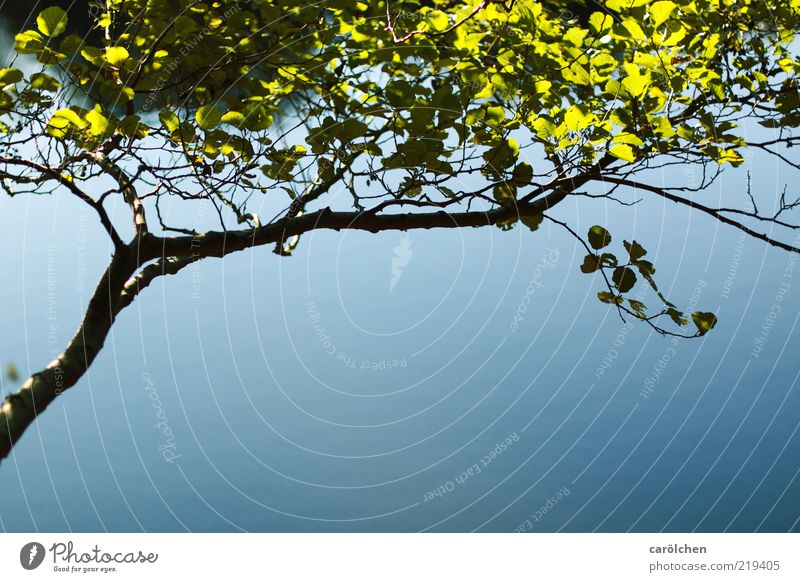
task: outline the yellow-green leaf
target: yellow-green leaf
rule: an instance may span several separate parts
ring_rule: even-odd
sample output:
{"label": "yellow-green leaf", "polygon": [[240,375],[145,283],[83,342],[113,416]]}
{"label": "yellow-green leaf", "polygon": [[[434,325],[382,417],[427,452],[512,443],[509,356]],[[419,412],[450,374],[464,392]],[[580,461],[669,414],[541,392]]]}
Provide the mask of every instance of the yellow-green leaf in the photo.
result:
{"label": "yellow-green leaf", "polygon": [[245,121],[245,117],[242,113],[234,111],[229,111],[222,115],[221,121],[228,124],[232,125],[236,127],[241,127]]}
{"label": "yellow-green leaf", "polygon": [[204,130],[210,130],[216,128],[222,121],[222,115],[219,109],[214,105],[206,105],[201,107],[197,110],[195,118],[200,128]]}
{"label": "yellow-green leaf", "polygon": [[37,18],[37,27],[42,34],[53,37],[57,37],[66,30],[68,19],[66,12],[62,9],[56,6],[47,8],[40,13]]}
{"label": "yellow-green leaf", "polygon": [[446,30],[449,26],[449,20],[446,14],[439,10],[432,10],[426,14],[426,22],[434,32],[440,32]]}
{"label": "yellow-green leaf", "polygon": [[637,146],[644,146],[644,142],[636,135],[632,133],[627,132],[623,132],[614,136],[613,141],[614,143],[634,145]]}
{"label": "yellow-green leaf", "polygon": [[92,135],[97,136],[103,135],[109,127],[109,120],[97,110],[91,110],[85,116],[85,120],[89,122],[89,131]]}
{"label": "yellow-green leaf", "polygon": [[70,109],[62,109],[55,112],[50,120],[46,129],[47,133],[57,138],[66,138],[73,129],[84,129],[89,124],[74,111]]}
{"label": "yellow-green leaf", "polygon": [[0,87],[3,87],[7,85],[16,83],[22,80],[24,74],[20,70],[12,68],[4,68],[0,70]]}
{"label": "yellow-green leaf", "polygon": [[650,82],[650,75],[648,70],[645,74],[641,73],[638,65],[632,63],[628,63],[623,67],[626,74],[625,78],[621,82],[624,87],[632,97],[637,98],[643,95]]}
{"label": "yellow-green leaf", "polygon": [[170,111],[163,111],[159,113],[159,118],[161,122],[164,127],[168,132],[172,133],[178,129],[180,125],[180,120],[174,112]]}
{"label": "yellow-green leaf", "polygon": [[81,128],[87,127],[88,123],[82,119],[78,113],[70,109],[60,109],[55,112],[51,120],[65,120],[67,123],[75,125]]}
{"label": "yellow-green leaf", "polygon": [[631,162],[635,161],[635,156],[632,149],[630,145],[624,144],[617,144],[610,148],[609,152],[613,155],[618,158],[626,161]]}
{"label": "yellow-green leaf", "polygon": [[612,237],[610,233],[603,227],[598,225],[595,225],[590,228],[588,232],[588,239],[589,243],[594,249],[598,250],[610,244]]}
{"label": "yellow-green leaf", "polygon": [[29,30],[18,34],[15,37],[15,47],[16,51],[22,54],[30,54],[35,53],[44,49],[44,39],[41,34],[33,30]]}
{"label": "yellow-green leaf", "polygon": [[603,12],[593,12],[589,20],[589,24],[595,33],[601,33],[610,28],[613,22],[613,18],[609,15]]}
{"label": "yellow-green leaf", "polygon": [[132,115],[125,118],[118,124],[118,128],[121,133],[129,137],[140,138],[147,136],[149,132],[149,128],[141,123],[141,118],[137,115]]}
{"label": "yellow-green leaf", "polygon": [[534,121],[533,125],[538,136],[543,139],[548,139],[553,137],[556,135],[557,129],[556,125],[551,121],[543,117],[539,117]]}
{"label": "yellow-green leaf", "polygon": [[698,335],[703,335],[712,329],[713,329],[717,322],[717,318],[713,313],[707,312],[694,312],[691,316],[698,330]]}
{"label": "yellow-green leaf", "polygon": [[105,51],[105,60],[113,66],[118,67],[124,63],[130,57],[128,50],[124,47],[107,47]]}
{"label": "yellow-green leaf", "polygon": [[620,12],[626,10],[639,7],[647,4],[652,0],[607,0],[605,3],[607,7],[612,10]]}
{"label": "yellow-green leaf", "polygon": [[81,56],[89,62],[93,64],[98,66],[102,65],[103,61],[103,52],[98,48],[90,46],[86,46],[80,51]]}
{"label": "yellow-green leaf", "polygon": [[34,73],[30,79],[30,88],[51,92],[56,92],[61,85],[59,81],[52,77],[44,73]]}
{"label": "yellow-green leaf", "polygon": [[650,18],[652,19],[654,27],[658,27],[668,19],[677,6],[675,3],[669,0],[663,0],[652,3],[649,7]]}
{"label": "yellow-green leaf", "polygon": [[594,120],[594,115],[586,110],[582,107],[577,105],[572,105],[567,110],[564,117],[565,124],[568,130],[578,132],[582,131],[591,125]]}
{"label": "yellow-green leaf", "polygon": [[622,23],[622,25],[628,32],[633,39],[637,41],[643,41],[647,39],[647,37],[638,23],[635,19],[631,18],[625,18]]}

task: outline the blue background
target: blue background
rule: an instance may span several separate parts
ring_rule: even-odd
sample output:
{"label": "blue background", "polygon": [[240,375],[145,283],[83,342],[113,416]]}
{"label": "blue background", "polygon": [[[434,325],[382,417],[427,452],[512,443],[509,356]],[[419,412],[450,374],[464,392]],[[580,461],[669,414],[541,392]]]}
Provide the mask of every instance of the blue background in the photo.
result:
{"label": "blue background", "polygon": [[[595,297],[601,281],[578,271],[584,252],[566,232],[546,222],[535,234],[522,227],[410,232],[410,257],[392,289],[392,262],[403,233],[317,232],[303,238],[293,257],[281,259],[265,247],[206,261],[153,284],[117,321],[102,353],[81,382],[56,400],[0,466],[0,531],[796,531],[800,526],[800,399],[798,395],[800,270],[793,256],[641,191],[633,208],[581,198],[564,202],[554,213],[581,232],[598,223],[614,233],[613,250],[622,255],[622,240],[634,238],[649,250],[661,288],[679,308],[712,311],[720,317],[716,329],[704,338],[674,342],[639,323],[628,325]],[[111,249],[91,212],[64,193],[53,196],[0,197],[0,305],[2,309],[1,360],[15,363],[24,378],[56,357],[72,336]],[[746,205],[746,170],[753,174],[754,193],[768,211],[785,184],[797,181],[772,159],[754,156],[701,195],[707,205]],[[651,184],[696,184],[691,168],[650,173]],[[214,229],[211,212],[176,204],[168,212]],[[159,408],[172,439],[155,427]],[[19,388],[3,377],[4,394]],[[115,222],[127,224],[123,209],[117,208]],[[764,351],[753,353],[757,338],[764,338]],[[178,457],[165,461],[164,446]]]}
{"label": "blue background", "polygon": [[[403,234],[317,232],[304,238],[292,258],[281,259],[264,247],[205,262],[154,284],[120,317],[101,355],[83,380],[57,400],[27,433],[0,469],[0,526],[7,531],[418,531],[797,531],[800,513],[797,319],[800,285],[793,256],[714,224],[712,220],[639,193],[643,202],[630,209],[583,200],[567,202],[556,214],[584,231],[593,223],[606,224],[615,236],[612,249],[633,236],[649,249],[661,286],[675,304],[717,312],[720,324],[705,338],[675,341],[658,336],[641,324],[627,325],[595,296],[601,281],[578,270],[583,254],[568,234],[546,222],[539,231],[484,229],[410,232],[411,257],[391,291],[392,258]],[[91,214],[71,198],[60,196],[0,198],[0,243],[4,249],[0,302],[4,310],[0,354],[27,375],[52,359],[70,338],[110,251]],[[758,158],[748,160],[758,193],[768,200],[788,177]],[[704,195],[706,201],[740,201],[745,170],[736,170]],[[159,449],[169,442],[159,429],[152,394],[157,395],[178,458],[168,463]],[[394,361],[406,366],[378,370],[363,362]],[[491,450],[509,436],[512,444],[492,457]],[[766,338],[762,353],[752,351],[759,336]],[[781,314],[771,323],[772,306],[780,303]],[[776,299],[783,282],[790,286],[780,302]],[[481,471],[456,480],[477,463]],[[211,228],[210,215],[193,216]]]}

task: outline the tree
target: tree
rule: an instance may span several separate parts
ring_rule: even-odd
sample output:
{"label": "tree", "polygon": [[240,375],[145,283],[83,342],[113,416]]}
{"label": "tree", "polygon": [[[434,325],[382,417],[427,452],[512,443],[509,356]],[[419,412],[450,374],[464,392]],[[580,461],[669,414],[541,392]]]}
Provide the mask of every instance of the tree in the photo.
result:
{"label": "tree", "polygon": [[[727,167],[741,165],[745,148],[763,149],[799,170],[786,151],[797,142],[800,108],[796,75],[800,68],[794,34],[800,20],[800,0],[611,0],[595,5],[527,0],[417,0],[366,2],[339,0],[303,5],[277,0],[206,2],[183,0],[109,0],[91,11],[95,29],[68,34],[69,17],[60,7],[45,8],[14,41],[19,60],[0,71],[0,175],[6,194],[59,192],[90,206],[110,238],[111,258],[74,337],[60,356],[7,397],[0,412],[0,458],[6,456],[23,432],[53,399],[80,379],[100,351],[117,316],[156,278],[174,274],[194,262],[268,244],[280,256],[290,256],[304,234],[317,229],[379,231],[490,226],[536,230],[545,219],[570,232],[587,252],[580,269],[602,285],[598,300],[662,333],[696,337],[715,327],[713,313],[682,313],[658,289],[644,246],[636,241],[618,241],[600,224],[581,234],[550,211],[564,202],[600,197],[625,209],[630,195],[659,197],[705,214],[766,243],[796,253],[799,249],[779,237],[798,227],[786,217],[799,204],[783,195],[767,213],[759,210],[749,189],[734,194],[724,208],[703,203],[703,192]],[[189,212],[180,224],[167,222],[161,210],[165,199],[212,206],[220,223],[215,230],[199,232]],[[678,164],[697,168],[700,184],[664,186],[648,182],[651,169]],[[628,294],[639,279],[655,289],[659,304],[647,305]],[[752,141],[740,127],[745,120],[772,130],[772,140]],[[131,214],[127,223],[113,222],[106,206],[119,198]],[[251,208],[266,199],[284,208],[273,216],[260,216]],[[330,202],[334,191],[347,192],[348,204]]]}

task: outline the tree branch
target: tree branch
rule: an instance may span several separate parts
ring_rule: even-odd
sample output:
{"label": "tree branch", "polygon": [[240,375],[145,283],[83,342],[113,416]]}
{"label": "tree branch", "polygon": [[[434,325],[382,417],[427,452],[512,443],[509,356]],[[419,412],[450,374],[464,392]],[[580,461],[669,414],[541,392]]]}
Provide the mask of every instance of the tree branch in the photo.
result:
{"label": "tree branch", "polygon": [[634,180],[623,179],[606,176],[597,177],[597,181],[608,182],[652,192],[666,199],[701,211],[713,217],[719,221],[734,227],[757,239],[764,241],[771,245],[784,250],[796,253],[800,253],[800,248],[794,246],[774,239],[767,235],[753,230],[745,225],[730,218],[725,216],[721,212],[730,212],[730,209],[717,209],[706,206],[695,201],[683,198],[670,193],[663,189],[645,184],[640,183]]}
{"label": "tree branch", "polygon": [[56,181],[65,187],[78,198],[95,210],[99,217],[101,223],[111,238],[116,250],[118,251],[124,248],[125,244],[115,229],[106,211],[101,202],[95,200],[76,186],[75,182],[63,175],[58,171],[50,167],[29,160],[0,156],[0,163],[23,166],[37,171],[48,178]]}
{"label": "tree branch", "polygon": [[25,430],[50,403],[65,390],[76,384],[94,360],[102,347],[115,318],[121,290],[136,268],[136,263],[131,257],[130,248],[124,247],[113,258],[108,268],[102,277],[90,301],[83,319],[75,335],[62,354],[43,370],[32,375],[22,386],[19,391],[7,397],[0,408],[0,459],[5,458]]}
{"label": "tree branch", "polygon": [[[134,301],[138,294],[160,276],[175,274],[188,265],[205,257],[220,257],[247,248],[279,242],[287,238],[317,229],[382,231],[387,230],[476,227],[493,225],[516,217],[537,215],[564,199],[567,194],[560,190],[534,202],[513,206],[506,206],[483,212],[446,212],[375,215],[362,212],[333,212],[329,208],[254,229],[229,232],[211,232],[196,236],[160,237],[144,232],[128,245],[118,251],[98,284],[78,331],[63,353],[42,371],[32,375],[18,392],[7,397],[0,409],[0,459],[6,457],[25,430],[60,393],[76,384],[100,352],[117,315]],[[138,267],[152,260],[156,261],[146,266],[136,275]]]}
{"label": "tree branch", "polygon": [[108,159],[106,152],[102,151],[92,153],[91,157],[102,169],[118,183],[121,192],[126,203],[130,207],[133,214],[134,229],[136,236],[147,232],[148,230],[144,206],[129,178],[119,166]]}
{"label": "tree branch", "polygon": [[442,211],[422,213],[383,214],[377,215],[367,212],[336,212],[328,208],[253,229],[223,232],[218,231],[192,236],[160,237],[152,235],[142,237],[140,251],[144,262],[165,257],[221,257],[247,248],[284,241],[289,238],[319,229],[346,230],[362,230],[374,233],[389,230],[476,227],[494,225],[517,217],[539,215],[564,199],[570,193],[565,189],[557,191],[537,200],[514,206],[505,206],[486,211],[471,211],[452,213]]}

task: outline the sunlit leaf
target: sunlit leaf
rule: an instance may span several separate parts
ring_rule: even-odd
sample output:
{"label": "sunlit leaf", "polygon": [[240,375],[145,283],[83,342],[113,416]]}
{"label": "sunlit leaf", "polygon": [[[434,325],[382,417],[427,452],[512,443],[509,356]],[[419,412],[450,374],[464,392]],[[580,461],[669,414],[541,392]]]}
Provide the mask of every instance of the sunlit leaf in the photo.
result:
{"label": "sunlit leaf", "polygon": [[37,27],[42,34],[53,37],[59,36],[66,30],[68,19],[66,12],[62,9],[58,7],[50,7],[43,10],[36,18]]}
{"label": "sunlit leaf", "polygon": [[698,330],[698,335],[703,335],[712,329],[713,329],[717,322],[717,318],[713,313],[707,312],[694,312],[691,316],[694,323]]}
{"label": "sunlit leaf", "polygon": [[128,51],[125,47],[119,46],[107,47],[105,51],[105,59],[110,65],[118,67],[125,63],[130,56]]}

